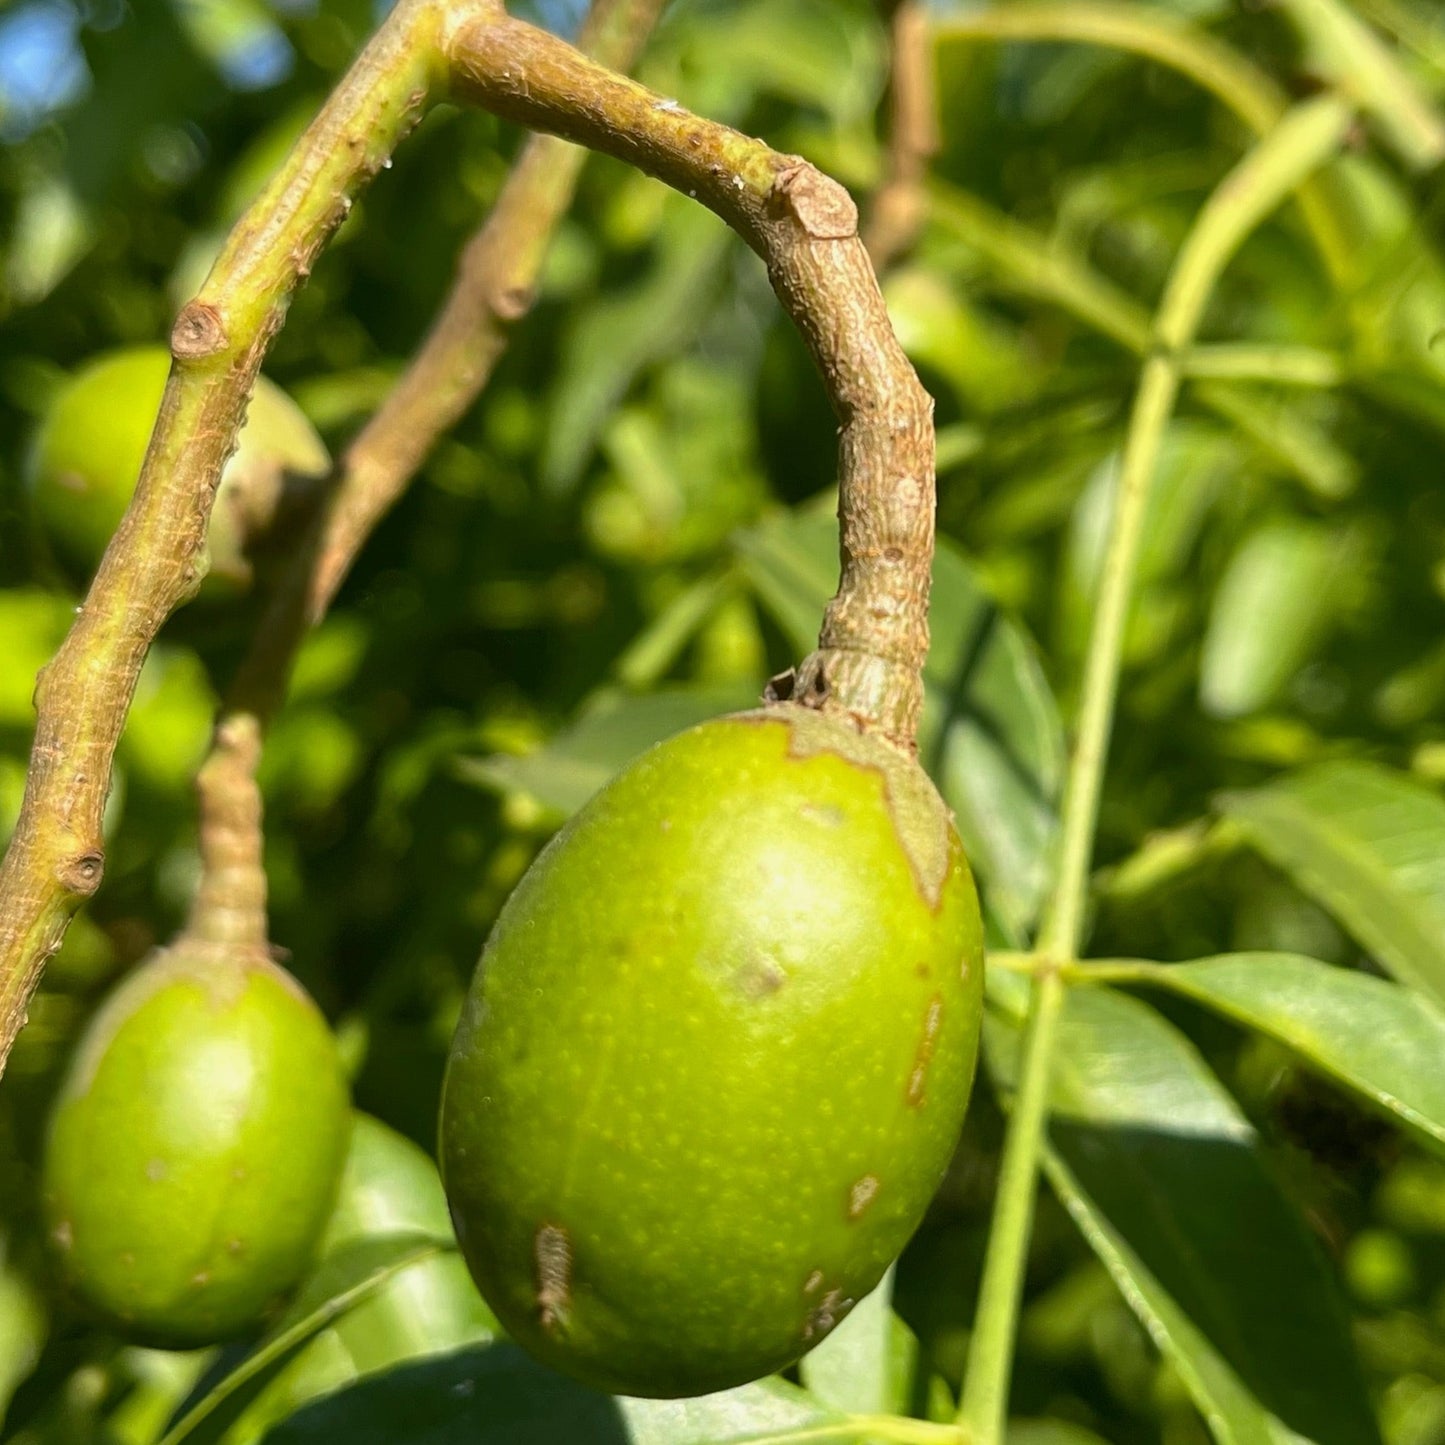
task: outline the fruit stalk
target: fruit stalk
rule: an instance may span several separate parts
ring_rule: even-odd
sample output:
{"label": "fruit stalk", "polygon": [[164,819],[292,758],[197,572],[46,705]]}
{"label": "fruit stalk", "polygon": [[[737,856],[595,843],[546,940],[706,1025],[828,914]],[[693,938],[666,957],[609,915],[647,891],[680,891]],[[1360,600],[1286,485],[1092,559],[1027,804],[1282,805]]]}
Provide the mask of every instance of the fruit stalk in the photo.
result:
{"label": "fruit stalk", "polygon": [[[27,1002],[76,909],[100,884],[104,866],[102,818],[113,758],[146,653],[164,621],[200,584],[206,530],[217,481],[231,450],[267,345],[282,322],[291,295],[361,190],[416,121],[445,78],[441,59],[444,22],[460,8],[437,0],[400,0],[272,180],[235,227],[199,294],[179,314],[170,340],[175,363],[132,505],[110,543],[70,634],[37,683],[37,725],[23,807],[0,870],[0,1071],[26,1015]],[[470,0],[472,11],[495,9],[494,0]]]}
{"label": "fruit stalk", "polygon": [[894,259],[911,248],[923,226],[929,208],[926,182],[929,163],[940,147],[932,26],[920,0],[889,0],[883,7],[890,15],[892,65],[889,89],[890,129],[884,182],[873,198],[870,214],[862,235],[876,271],[882,274]]}
{"label": "fruit stalk", "polygon": [[842,575],[839,590],[826,612],[818,647],[773,695],[845,715],[911,752],[921,711],[934,519],[934,446],[932,403],[895,338],[866,251],[857,235],[857,209],[845,189],[802,160],[686,111],[681,106],[597,65],[555,37],[513,19],[482,17],[464,21],[450,32],[448,46],[460,94],[497,114],[606,152],[698,199],[731,225],[765,261],[774,289],[813,353],[840,420],[840,516]]}
{"label": "fruit stalk", "polygon": [[230,953],[268,951],[266,911],[267,887],[263,857],[262,798],[255,774],[262,750],[260,721],[247,713],[224,716],[216,729],[211,751],[197,776],[201,875],[181,944],[215,945]]}
{"label": "fruit stalk", "polygon": [[[265,943],[265,880],[262,861],[261,798],[255,775],[265,726],[281,704],[297,648],[307,629],[323,618],[337,589],[374,527],[405,489],[439,436],[457,421],[484,388],[518,321],[528,312],[555,228],[570,205],[586,153],[553,137],[535,136],[525,146],[487,219],[464,249],[453,286],[422,346],[397,384],[343,455],[332,477],[328,499],[301,543],[291,554],[230,688],[197,784],[203,870],[187,934]],[[581,29],[580,42],[609,64],[630,66],[651,32],[664,0],[595,0]],[[237,831],[250,826],[249,841]]]}
{"label": "fruit stalk", "polygon": [[1003,1440],[1016,1328],[1038,1168],[1046,1128],[1051,1058],[1066,989],[1061,970],[1079,957],[1095,831],[1121,667],[1126,624],[1151,486],[1182,376],[1183,356],[1193,341],[1214,285],[1246,235],[1340,148],[1351,120],[1351,110],[1338,97],[1327,95],[1299,105],[1225,177],[1206,203],[1172,267],[1154,327],[1155,347],[1146,360],[1131,415],[1084,673],[1080,710],[1062,809],[1062,843],[1056,882],[1036,950],[1041,964],[1034,977],[1024,1043],[1024,1071],[1010,1120],[959,1416],[980,1445],[998,1445]]}

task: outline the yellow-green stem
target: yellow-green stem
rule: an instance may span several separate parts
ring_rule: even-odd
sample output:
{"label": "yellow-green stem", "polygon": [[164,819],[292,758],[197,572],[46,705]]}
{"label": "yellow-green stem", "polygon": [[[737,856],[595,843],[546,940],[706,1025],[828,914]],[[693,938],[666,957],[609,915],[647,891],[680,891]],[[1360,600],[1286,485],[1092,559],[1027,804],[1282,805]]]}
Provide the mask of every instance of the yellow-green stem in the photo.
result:
{"label": "yellow-green stem", "polygon": [[1208,200],[1179,253],[1165,289],[1129,425],[1085,668],[1079,717],[1062,807],[1061,848],[1055,883],[1036,951],[1042,961],[1032,981],[1030,1010],[1025,1029],[1023,1077],[1012,1110],[959,1416],[979,1445],[1000,1445],[1004,1435],[1014,1343],[1047,1110],[1051,1058],[1066,985],[1060,971],[1078,958],[1099,803],[1121,668],[1125,628],[1153,475],[1179,386],[1183,354],[1193,341],[1213,285],[1245,237],[1296,187],[1340,147],[1351,119],[1349,106],[1329,95],[1296,106],[1228,175]]}

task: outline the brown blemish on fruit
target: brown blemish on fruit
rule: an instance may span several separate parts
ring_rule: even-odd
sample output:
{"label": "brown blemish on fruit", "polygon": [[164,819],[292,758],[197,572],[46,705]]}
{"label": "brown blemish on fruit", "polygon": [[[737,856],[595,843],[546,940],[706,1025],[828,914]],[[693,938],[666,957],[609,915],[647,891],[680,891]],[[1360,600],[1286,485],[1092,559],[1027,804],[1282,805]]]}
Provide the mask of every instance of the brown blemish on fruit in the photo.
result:
{"label": "brown blemish on fruit", "polygon": [[829,754],[880,777],[886,809],[919,894],[934,914],[940,910],[945,885],[960,849],[951,822],[951,814],[917,761],[876,733],[865,732],[840,715],[789,702],[778,702],[761,709],[732,715],[732,722],[781,724],[788,729],[787,757],[802,761]]}
{"label": "brown blemish on fruit", "polygon": [[841,1290],[835,1288],[828,1291],[811,1312],[803,1327],[803,1339],[808,1342],[826,1335],[847,1315],[855,1301],[842,1296]]}
{"label": "brown blemish on fruit", "polygon": [[56,1246],[62,1250],[70,1250],[73,1246],[73,1226],[67,1218],[58,1222],[52,1232],[52,1238]]}
{"label": "brown blemish on fruit", "polygon": [[870,1173],[858,1179],[850,1188],[847,1213],[850,1221],[857,1221],[870,1206],[877,1194],[880,1187],[878,1177]]}
{"label": "brown blemish on fruit", "polygon": [[751,999],[761,999],[777,993],[785,984],[786,976],[782,968],[772,959],[764,956],[751,959],[740,967],[734,976],[736,985],[745,996]]}
{"label": "brown blemish on fruit", "polygon": [[910,1108],[921,1108],[925,1101],[927,1073],[935,1051],[937,1037],[941,1023],[943,1004],[941,995],[935,995],[930,1001],[925,1012],[921,1036],[908,1082],[906,1098]]}
{"label": "brown blemish on fruit", "polygon": [[536,1274],[536,1292],[540,1323],[547,1334],[556,1334],[565,1330],[570,1309],[572,1257],[570,1241],[566,1231],[554,1225],[544,1224],[538,1229],[534,1238],[534,1258]]}
{"label": "brown blemish on fruit", "polygon": [[930,972],[927,962],[920,961],[915,965],[914,970],[915,976],[921,979],[928,979]]}

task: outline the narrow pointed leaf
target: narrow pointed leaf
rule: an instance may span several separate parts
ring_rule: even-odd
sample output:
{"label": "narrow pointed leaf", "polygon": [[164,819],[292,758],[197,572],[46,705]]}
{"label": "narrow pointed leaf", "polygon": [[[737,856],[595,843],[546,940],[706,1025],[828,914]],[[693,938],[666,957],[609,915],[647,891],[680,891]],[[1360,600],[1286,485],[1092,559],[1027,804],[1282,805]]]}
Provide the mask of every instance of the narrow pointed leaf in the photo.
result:
{"label": "narrow pointed leaf", "polygon": [[1387,980],[1295,955],[1252,953],[1222,956],[1178,965],[1138,965],[1138,982],[1184,995],[1296,1050],[1304,1062],[1412,1129],[1429,1148],[1445,1147],[1445,1014],[1431,1000]]}
{"label": "narrow pointed leaf", "polygon": [[1342,923],[1381,964],[1401,982],[1445,1005],[1445,803],[1437,794],[1388,769],[1360,762],[1344,762],[1311,769],[1260,790],[1223,794],[1217,807],[1241,825],[1248,840]]}
{"label": "narrow pointed leaf", "polygon": [[[1253,1130],[1187,1039],[1146,1004],[1104,988],[1073,990],[1060,1027],[1053,1082],[1048,1165],[1059,1194],[1157,1344],[1172,1360],[1223,1445],[1260,1445],[1275,1438],[1276,1421],[1319,1445],[1377,1445],[1379,1434],[1350,1342],[1348,1320],[1330,1269],[1301,1218],[1276,1185]],[[1015,1074],[1022,1016],[1021,983],[995,977],[988,1058],[1006,1084]]]}
{"label": "narrow pointed leaf", "polygon": [[669,1401],[616,1398],[591,1389],[548,1370],[509,1344],[467,1349],[405,1366],[360,1382],[303,1408],[267,1436],[268,1445],[320,1445],[342,1440],[351,1445],[390,1445],[400,1440],[417,1445],[575,1445],[738,1445],[747,1442],[781,1442],[796,1438],[842,1440],[850,1438],[845,1418],[794,1387],[773,1379],[698,1399]]}

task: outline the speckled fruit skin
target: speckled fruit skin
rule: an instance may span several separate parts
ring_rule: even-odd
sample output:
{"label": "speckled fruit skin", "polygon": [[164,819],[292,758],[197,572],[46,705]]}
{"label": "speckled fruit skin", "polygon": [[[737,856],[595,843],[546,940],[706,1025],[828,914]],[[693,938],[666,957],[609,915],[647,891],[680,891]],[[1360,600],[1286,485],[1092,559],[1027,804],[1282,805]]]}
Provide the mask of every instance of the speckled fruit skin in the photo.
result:
{"label": "speckled fruit skin", "polygon": [[960,1128],[974,1073],[981,1011],[982,933],[974,886],[946,809],[917,764],[845,722],[790,704],[708,722],[657,746],[616,777],[546,848],[505,905],[482,958],[453,1043],[440,1114],[441,1168],[459,1241],[480,1288],[506,1328],[540,1359],[607,1391],[681,1397],[724,1389],[782,1367],[819,1342],[878,1281],[916,1227],[942,1176]]}
{"label": "speckled fruit skin", "polygon": [[257,1322],[298,1280],[313,1258],[336,1196],[349,1136],[348,1093],[330,1031],[316,1006],[288,973],[263,959],[241,962],[190,953],[183,948],[156,954],[126,979],[99,1011],[84,1035],[55,1105],[43,1162],[43,1205],[64,1278],[77,1296],[131,1338],[166,1346],[192,1346],[224,1339]]}
{"label": "speckled fruit skin", "polygon": [[[36,437],[29,467],[34,509],[64,562],[87,573],[94,568],[133,494],[170,369],[170,354],[162,347],[137,347],[106,353],[81,368],[58,393]],[[244,548],[248,517],[262,518],[273,511],[287,474],[295,478],[318,478],[330,468],[327,450],[305,416],[284,392],[264,377],[258,379],[237,444],[219,483],[208,539],[211,590],[245,587],[252,571]]]}

